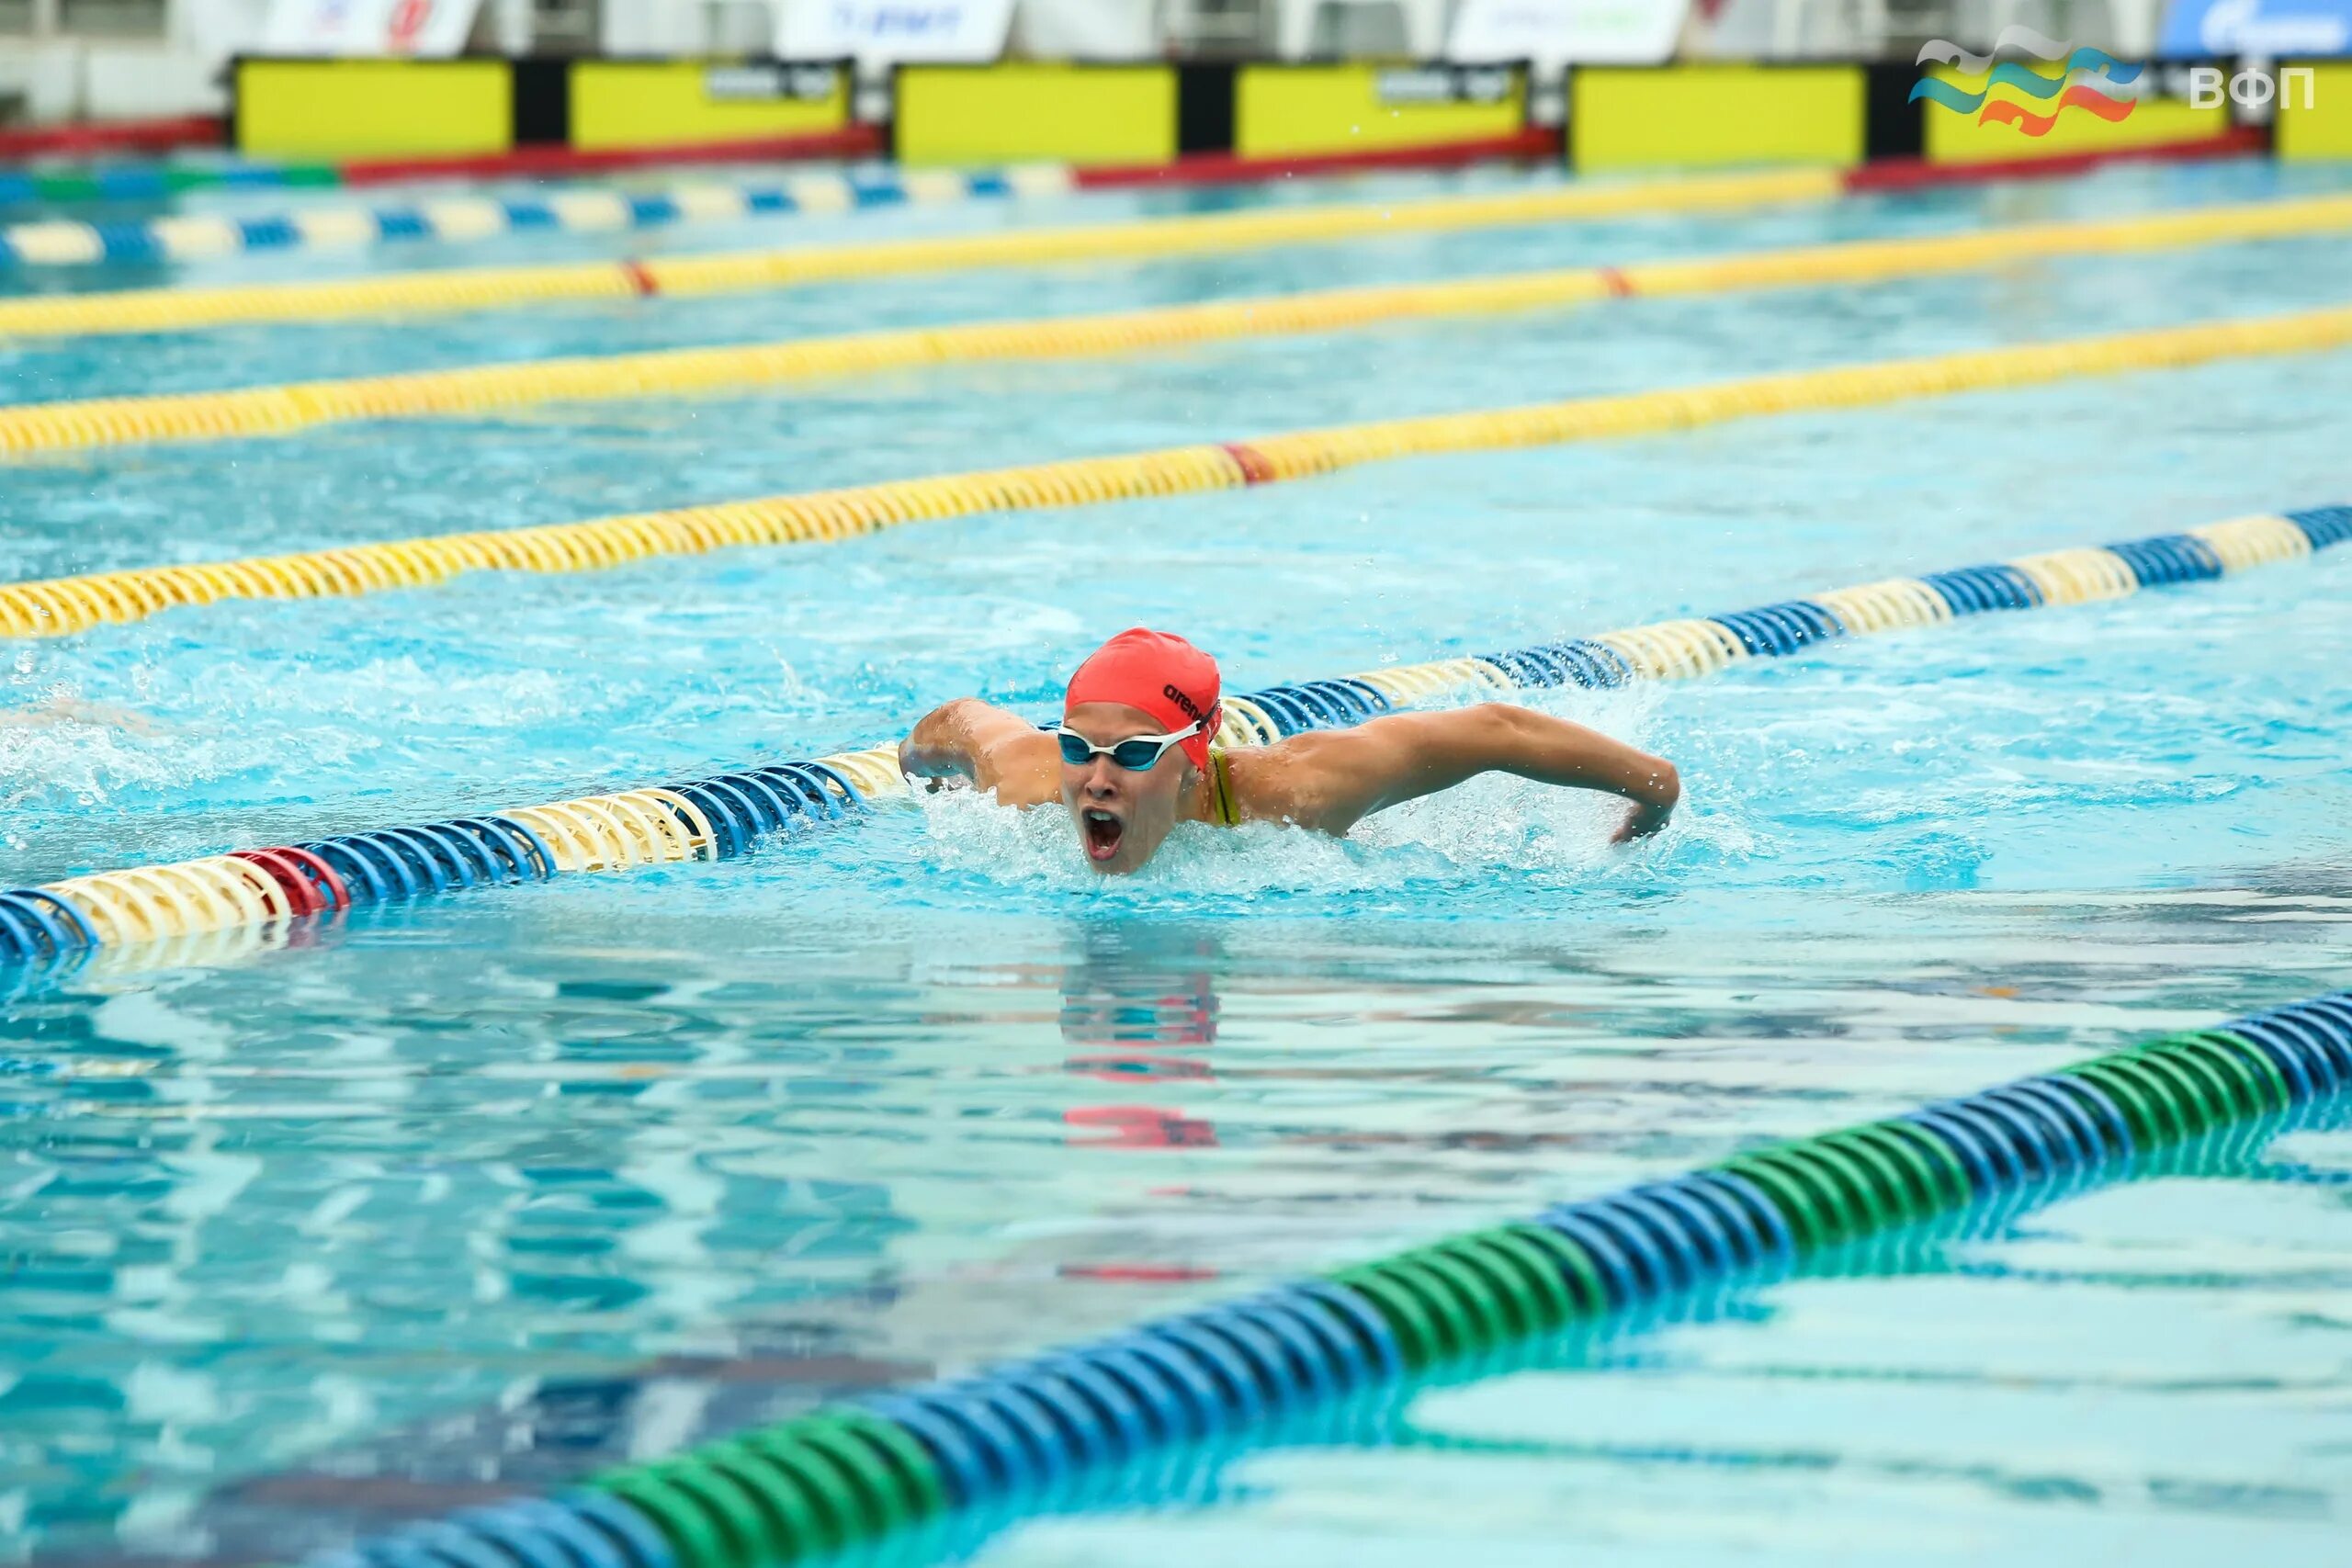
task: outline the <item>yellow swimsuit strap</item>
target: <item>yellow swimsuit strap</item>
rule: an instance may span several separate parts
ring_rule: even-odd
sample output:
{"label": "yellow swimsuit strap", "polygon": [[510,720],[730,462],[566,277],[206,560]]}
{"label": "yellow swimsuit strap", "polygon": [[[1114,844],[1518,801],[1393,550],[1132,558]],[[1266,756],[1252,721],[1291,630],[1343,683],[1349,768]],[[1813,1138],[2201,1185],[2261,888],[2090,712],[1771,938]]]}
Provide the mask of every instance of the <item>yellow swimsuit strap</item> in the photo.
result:
{"label": "yellow swimsuit strap", "polygon": [[1215,821],[1220,826],[1236,827],[1240,819],[1238,806],[1231,786],[1228,755],[1223,748],[1212,745],[1207,750],[1210,764],[1211,805]]}

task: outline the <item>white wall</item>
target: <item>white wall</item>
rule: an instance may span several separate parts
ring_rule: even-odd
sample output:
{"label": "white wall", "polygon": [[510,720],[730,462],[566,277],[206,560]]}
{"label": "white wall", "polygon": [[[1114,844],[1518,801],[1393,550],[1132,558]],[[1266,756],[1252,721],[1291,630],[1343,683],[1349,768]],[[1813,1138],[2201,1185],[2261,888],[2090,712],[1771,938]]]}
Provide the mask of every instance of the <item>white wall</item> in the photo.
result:
{"label": "white wall", "polygon": [[52,39],[36,41],[0,39],[0,94],[22,98],[28,119],[44,124],[89,119],[123,119],[226,113],[229,99],[221,73],[226,56],[217,56],[185,40]]}
{"label": "white wall", "polygon": [[769,52],[777,20],[769,0],[604,0],[602,14],[602,48],[609,54],[681,54]]}
{"label": "white wall", "polygon": [[[51,36],[0,38],[0,92],[24,95],[31,118],[40,122],[130,118],[227,111],[225,72],[230,58],[259,44],[272,0],[166,0],[163,31],[151,38]],[[504,52],[524,53],[531,45],[531,0],[483,0],[475,39]],[[685,0],[638,0],[638,8],[652,12],[692,11]],[[37,9],[37,23],[54,19]]]}
{"label": "white wall", "polygon": [[700,0],[605,0],[602,12],[602,48],[606,53],[626,54],[699,53],[708,51],[709,18]]}
{"label": "white wall", "polygon": [[1011,44],[1018,51],[1035,57],[1132,61],[1159,54],[1155,0],[1022,0],[1015,12]]}
{"label": "white wall", "polygon": [[58,36],[0,39],[0,92],[23,95],[31,119],[45,123],[80,119],[113,119],[225,112],[228,95],[220,75],[230,55],[257,38],[269,0],[170,0],[164,11],[164,31],[151,38]]}
{"label": "white wall", "polygon": [[[603,0],[603,48],[609,53],[692,53],[764,51],[772,40],[789,32],[794,14],[822,6],[827,0]],[[1051,58],[1137,59],[1158,54],[1157,0],[1020,0],[1012,26],[1012,45],[1022,52]]]}

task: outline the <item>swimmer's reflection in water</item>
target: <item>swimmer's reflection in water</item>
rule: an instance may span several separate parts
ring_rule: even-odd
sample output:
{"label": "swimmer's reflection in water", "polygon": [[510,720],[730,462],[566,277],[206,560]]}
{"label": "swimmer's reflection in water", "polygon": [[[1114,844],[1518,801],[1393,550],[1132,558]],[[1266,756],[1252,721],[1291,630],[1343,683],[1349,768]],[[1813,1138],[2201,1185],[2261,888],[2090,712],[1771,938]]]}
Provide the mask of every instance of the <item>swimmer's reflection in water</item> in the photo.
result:
{"label": "swimmer's reflection in water", "polygon": [[1247,820],[1273,821],[1341,836],[1368,816],[1493,771],[1544,784],[1613,793],[1633,802],[1613,840],[1623,842],[1655,832],[1668,821],[1681,791],[1674,764],[1586,728],[1512,705],[1489,703],[1447,711],[1388,715],[1349,728],[1302,733],[1266,746],[1224,749],[1212,743],[1221,720],[1219,671],[1213,659],[1181,637],[1139,627],[1120,634],[1083,662],[1068,685],[1061,729],[1049,733],[975,697],[949,703],[922,719],[899,749],[901,770],[933,787],[966,780],[1008,807],[1065,806],[1089,866],[1104,874],[1140,870],[1180,821],[1232,827]]}
{"label": "swimmer's reflection in water", "polygon": [[1145,928],[1089,930],[1080,957],[1062,970],[1060,1028],[1066,1045],[1115,1054],[1134,1050],[1204,1050],[1216,1043],[1218,1008],[1214,971],[1223,959],[1222,943],[1213,931],[1189,927],[1171,932]]}
{"label": "swimmer's reflection in water", "polygon": [[[1213,1078],[1209,1052],[1216,1043],[1219,1005],[1215,976],[1224,953],[1215,933],[1192,927],[1170,931],[1130,926],[1087,931],[1080,956],[1063,969],[1060,1030],[1069,1054],[1064,1067],[1072,1074],[1135,1087]],[[1164,1103],[1074,1106],[1064,1113],[1075,1143],[1124,1147],[1202,1147],[1217,1142],[1211,1124]]]}

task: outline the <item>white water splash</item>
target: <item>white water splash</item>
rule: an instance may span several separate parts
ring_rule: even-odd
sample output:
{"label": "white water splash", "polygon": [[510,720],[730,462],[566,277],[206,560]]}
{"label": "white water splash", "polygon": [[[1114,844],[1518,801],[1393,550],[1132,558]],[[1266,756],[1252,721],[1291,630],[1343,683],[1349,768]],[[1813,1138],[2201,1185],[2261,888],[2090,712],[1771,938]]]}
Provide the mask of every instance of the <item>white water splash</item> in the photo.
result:
{"label": "white water splash", "polygon": [[[1738,821],[1703,809],[1684,811],[1657,838],[1630,847],[1609,842],[1627,807],[1612,797],[1496,774],[1380,813],[1343,839],[1278,824],[1254,821],[1228,830],[1189,822],[1179,826],[1141,873],[1104,878],[1086,866],[1067,814],[1057,805],[1023,812],[998,807],[992,797],[962,788],[918,797],[925,829],[917,851],[930,872],[1034,892],[1063,892],[1145,906],[1170,897],[1238,899],[1410,892],[1417,899],[1455,889],[1467,896],[1513,884],[1640,886],[1683,860],[1744,856],[1755,848],[1753,837]],[[1534,704],[1642,744],[1643,722],[1661,699],[1654,690],[1565,694]]]}

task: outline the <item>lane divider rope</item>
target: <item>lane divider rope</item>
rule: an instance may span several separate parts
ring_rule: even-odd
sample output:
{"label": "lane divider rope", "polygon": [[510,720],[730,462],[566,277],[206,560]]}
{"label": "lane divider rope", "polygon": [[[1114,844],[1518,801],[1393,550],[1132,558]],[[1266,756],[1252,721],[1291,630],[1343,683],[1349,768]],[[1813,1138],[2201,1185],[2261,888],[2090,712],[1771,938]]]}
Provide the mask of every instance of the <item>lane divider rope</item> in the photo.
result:
{"label": "lane divider rope", "polygon": [[[893,744],[799,762],[756,766],[660,786],[121,871],[94,874],[0,893],[0,958],[66,973],[100,947],[174,941],[236,926],[329,916],[356,907],[576,873],[739,858],[769,834],[855,815],[875,799],[905,792]],[[1748,659],[1792,655],[1822,640],[1939,624],[1979,614],[2085,603],[2300,558],[2352,539],[2352,505],[2235,519],[2103,547],[2062,550],[1916,578],[1892,579],[1710,617],[1681,618],[1486,655],[1385,668],[1227,696],[1222,743],[1259,745],[1309,729],[1351,725],[1385,713],[1470,692],[1502,693],[1571,685],[1596,688],[1702,675]]]}
{"label": "lane divider rope", "polygon": [[333,164],[285,164],[230,160],[202,164],[148,161],[108,164],[77,168],[0,168],[0,208],[86,201],[161,199],[188,190],[223,188],[311,188],[338,186],[341,178]]}
{"label": "lane divider rope", "polygon": [[[873,159],[886,151],[886,139],[876,125],[854,123],[833,130],[648,146],[582,149],[561,144],[527,143],[501,152],[364,157],[331,162],[280,162],[207,151],[193,158],[0,168],[0,206],[51,201],[160,199],[184,190],[207,188],[360,187],[421,181],[475,180],[560,180],[646,168]],[[221,127],[215,118],[209,134],[178,145],[220,144]],[[2184,147],[2184,156],[2225,155],[2239,149],[2216,148],[2206,153]],[[70,149],[85,155],[106,151],[94,143]],[[155,143],[148,151],[170,151],[170,144]]]}
{"label": "lane divider rope", "polygon": [[[164,199],[190,189],[354,187],[458,175],[562,177],[651,164],[782,162],[871,152],[870,131],[860,126],[844,133],[591,153],[537,147],[505,155],[364,160],[342,164],[253,162],[114,164],[81,169],[0,169],[0,208],[57,202]],[[1460,168],[1484,163],[1557,161],[1558,132],[1531,128],[1510,137],[1419,146],[1270,157],[1189,153],[1169,163],[1074,167],[1042,163],[965,173],[967,187],[954,198],[943,178],[895,196],[898,170],[870,164],[821,178],[850,181],[848,196],[822,186],[743,186],[742,216],[1047,192],[1056,186],[1082,190],[1246,185],[1386,170]],[[475,237],[482,220],[464,209],[428,202],[368,209],[356,222],[294,211],[240,223],[235,240],[183,237],[151,225],[99,223],[57,231],[31,223],[21,245],[0,229],[0,249],[22,265],[67,265],[91,259],[151,259],[293,247],[322,248],[427,238],[454,243]],[[2218,137],[1973,164],[1933,164],[1917,158],[1884,158],[1845,172],[1847,195],[2005,180],[2069,177],[2113,162],[2231,157],[2267,150],[2259,131],[2248,127]],[[725,201],[696,183],[661,192],[676,209],[667,212],[659,201],[618,224],[599,219],[578,226],[548,203],[508,203],[497,230],[650,228],[728,214]]]}
{"label": "lane divider rope", "polygon": [[[667,297],[778,289],[813,283],[965,269],[1193,255],[1390,235],[1447,232],[1633,214],[1703,211],[1837,199],[1846,187],[1835,170],[1793,170],[1427,197],[1413,200],[1290,207],[1135,220],[1120,222],[813,245],[772,250],[648,258],[639,263]],[[175,331],[273,321],[326,321],[506,308],[531,303],[627,299],[639,291],[619,263],[599,261],[380,275],[352,279],[36,296],[0,299],[0,339]]]}
{"label": "lane divider rope", "polygon": [[[801,174],[780,181],[684,181],[654,191],[582,186],[551,194],[503,198],[459,196],[368,206],[319,205],[251,217],[184,213],[152,219],[90,221],[58,218],[0,226],[0,265],[22,268],[207,260],[242,253],[342,250],[420,242],[467,243],[516,232],[614,233],[653,231],[691,224],[969,201],[1053,197],[1077,190],[1148,184],[1263,183],[1279,164],[1264,159],[1236,159],[1229,167],[1160,166],[1080,170],[1063,164],[1039,163],[975,170],[903,170],[888,164]],[[200,166],[148,164],[109,166],[77,172],[0,171],[0,207],[51,201],[163,199],[187,190],[218,187],[334,187],[360,183],[332,164],[233,164]],[[1532,149],[1522,138],[1487,148],[1414,150],[1412,161],[1460,164],[1475,151],[1495,158],[1526,155]],[[1306,174],[1338,172],[1406,159],[1383,154],[1303,160]],[[1844,183],[1847,192],[1871,188],[1856,170]]]}
{"label": "lane divider rope", "polygon": [[[967,362],[1108,355],[1231,339],[1381,327],[1393,322],[1562,308],[1609,299],[1851,284],[2021,265],[2030,260],[2301,236],[2352,229],[2352,196],[2335,196],[2113,219],[2025,225],[1966,233],[1855,242],[1710,257],[1529,272],[1429,283],[1345,288],[1054,319],[959,323],[758,344],[582,356],[205,391],[0,406],[0,455],[33,455],[136,443],[280,435],[343,421],[481,413],[560,402],[731,391],[797,381]],[[659,293],[661,280],[637,263],[619,264],[639,294]]]}
{"label": "lane divider rope", "polygon": [[229,600],[330,597],[432,584],[474,570],[577,572],[729,547],[834,541],[916,521],[1193,493],[1309,478],[1371,462],[1658,434],[1746,417],[1871,406],[1907,398],[2038,385],[2079,377],[2193,366],[2223,358],[2318,351],[2352,344],[2352,305],[2283,315],[2172,326],[2105,336],[1765,376],[1698,386],[1295,432],[1253,439],[900,480],[558,525],[415,538],[240,560],[138,569],[0,585],[0,636],[70,636],[101,624],[136,621],[168,608]]}
{"label": "lane divider rope", "polygon": [[[120,162],[83,166],[0,167],[0,208],[61,202],[161,199],[188,189],[350,187],[456,176],[560,178],[654,165],[791,162],[820,157],[852,157],[879,150],[869,129],[856,126],[850,132],[590,152],[537,146],[505,154],[356,160],[341,164],[242,160]],[[1254,184],[1308,176],[1411,169],[1450,169],[1485,163],[1556,163],[1561,152],[1557,130],[1530,128],[1510,136],[1416,146],[1275,156],[1191,152],[1170,162],[1075,167],[1070,177],[1080,190]],[[2214,137],[1963,164],[1932,164],[1917,156],[1877,159],[1845,173],[1843,183],[1851,193],[2003,180],[2069,177],[2111,163],[2208,159],[2260,155],[2268,146],[2259,129],[2247,126]],[[860,165],[861,175],[888,165]]]}
{"label": "lane divider rope", "polygon": [[[875,169],[808,173],[761,182],[697,181],[652,191],[589,187],[508,198],[458,196],[372,206],[322,205],[254,217],[183,214],[148,220],[97,221],[55,219],[0,227],[0,265],[25,267],[201,260],[246,252],[352,250],[389,242],[469,243],[516,232],[614,233],[656,230],[688,224],[987,199],[1050,197],[1077,188],[1072,169],[1049,164],[971,171]],[[81,176],[95,195],[162,194],[189,185],[271,183],[254,171],[201,178],[193,172],[135,170]],[[340,184],[332,168],[319,168],[301,184]],[[0,202],[10,195],[8,176],[0,174]]]}
{"label": "lane divider rope", "polygon": [[1576,1330],[1632,1322],[1792,1276],[1869,1266],[1873,1249],[2002,1234],[2022,1212],[2122,1179],[2244,1159],[2277,1133],[2335,1122],[2352,1080],[2352,992],[2337,992],[2179,1033],[1894,1116],[1741,1152],[1714,1165],[1477,1229],[979,1372],[884,1393],[590,1476],[577,1490],[407,1527],[355,1551],[312,1557],[312,1568],[415,1561],[610,1563],[618,1568],[738,1568],[792,1563],[940,1529],[950,1516],[1019,1518],[1081,1504],[1120,1477],[1148,1493],[1154,1473],[1189,1451],[1283,1441],[1316,1414],[1430,1380],[1459,1381],[1517,1370]]}

